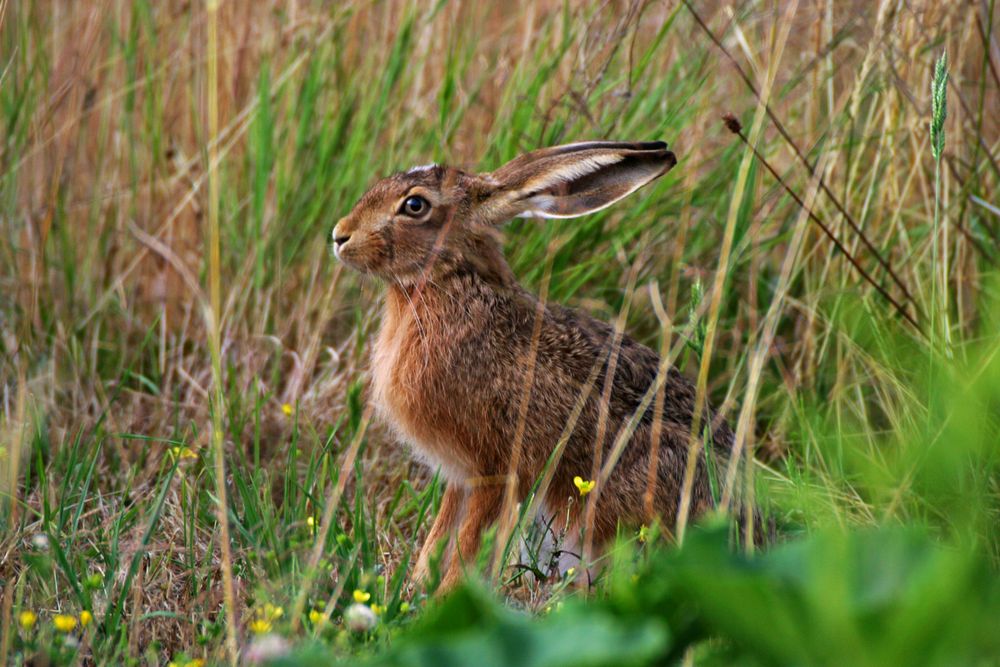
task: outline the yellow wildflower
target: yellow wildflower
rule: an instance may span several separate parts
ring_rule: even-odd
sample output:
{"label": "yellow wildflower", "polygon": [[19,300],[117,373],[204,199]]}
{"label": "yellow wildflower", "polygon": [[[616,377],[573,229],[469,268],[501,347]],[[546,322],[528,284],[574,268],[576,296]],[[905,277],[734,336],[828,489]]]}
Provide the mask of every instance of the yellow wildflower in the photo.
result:
{"label": "yellow wildflower", "polygon": [[410,609],[410,605],[409,603],[404,601],[400,605],[399,609],[400,613],[407,613]]}
{"label": "yellow wildflower", "polygon": [[370,593],[366,592],[356,589],[353,593],[353,598],[356,603],[362,604],[367,602],[371,597]]}
{"label": "yellow wildflower", "polygon": [[26,630],[31,630],[35,625],[37,621],[37,614],[28,610],[26,610],[19,613],[19,622],[22,628]]}
{"label": "yellow wildflower", "polygon": [[323,621],[324,617],[323,612],[317,609],[312,609],[308,615],[309,620],[314,626],[319,625]]}
{"label": "yellow wildflower", "polygon": [[283,413],[287,416],[291,416],[293,413],[293,406],[288,403],[284,403],[281,407]]}
{"label": "yellow wildflower", "polygon": [[81,626],[85,628],[93,622],[94,618],[91,612],[85,610],[81,612],[79,619]]}
{"label": "yellow wildflower", "polygon": [[385,611],[386,607],[375,603],[372,603],[370,606],[372,611],[377,615],[381,615]]}
{"label": "yellow wildflower", "polygon": [[75,629],[78,623],[76,618],[70,615],[58,614],[53,617],[53,624],[57,631],[68,633]]}
{"label": "yellow wildflower", "polygon": [[638,540],[640,543],[644,543],[648,540],[649,529],[644,523],[640,528],[638,535]]}
{"label": "yellow wildflower", "polygon": [[197,459],[198,455],[190,448],[185,446],[185,447],[176,446],[169,449],[172,460]]}
{"label": "yellow wildflower", "polygon": [[264,634],[270,632],[272,625],[270,621],[264,618],[256,618],[250,623],[249,628],[252,633],[257,634]]}
{"label": "yellow wildflower", "polygon": [[565,574],[567,578],[571,578],[575,575],[576,571],[576,567],[571,567],[567,569]]}
{"label": "yellow wildflower", "polygon": [[282,618],[284,611],[282,607],[273,605],[268,603],[263,606],[262,614],[263,618],[272,621]]}
{"label": "yellow wildflower", "polygon": [[593,490],[596,485],[596,481],[592,480],[586,481],[579,476],[575,476],[573,481],[581,496],[585,496]]}
{"label": "yellow wildflower", "polygon": [[205,667],[205,660],[200,658],[194,659],[185,663],[184,667]]}

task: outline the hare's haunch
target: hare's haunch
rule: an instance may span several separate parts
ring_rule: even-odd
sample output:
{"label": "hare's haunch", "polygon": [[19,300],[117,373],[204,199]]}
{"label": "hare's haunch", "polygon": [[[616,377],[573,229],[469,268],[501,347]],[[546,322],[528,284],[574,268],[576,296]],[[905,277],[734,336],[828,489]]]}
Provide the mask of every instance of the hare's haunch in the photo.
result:
{"label": "hare's haunch", "polygon": [[[497,228],[514,217],[564,218],[583,215],[607,207],[667,172],[677,161],[665,144],[593,141],[528,152],[489,174],[474,174],[436,165],[418,167],[377,182],[336,226],[333,235],[336,257],[355,269],[382,277],[388,285],[382,324],[372,355],[373,397],[386,420],[428,465],[443,472],[447,485],[441,508],[418,558],[417,576],[425,575],[429,556],[442,538],[457,539],[443,582],[446,588],[459,578],[462,563],[474,559],[483,529],[500,518],[508,476],[513,472],[519,501],[543,472],[573,413],[578,416],[544,493],[544,509],[569,536],[579,535],[587,503],[595,503],[591,539],[598,545],[614,536],[618,523],[638,524],[651,519],[643,511],[650,466],[655,465],[653,497],[656,514],[670,527],[677,512],[686,463],[695,393],[689,381],[673,369],[667,374],[661,418],[654,419],[652,406],[645,411],[608,479],[581,502],[574,476],[590,477],[597,456],[601,467],[650,386],[657,380],[658,356],[648,348],[583,313],[552,303],[540,308],[537,298],[519,285],[503,255]],[[705,463],[699,459],[691,497],[692,514],[708,509],[712,502]],[[714,448],[724,457],[732,443],[732,431],[706,408],[701,423],[712,425]],[[650,445],[655,421],[660,434],[658,448]]]}

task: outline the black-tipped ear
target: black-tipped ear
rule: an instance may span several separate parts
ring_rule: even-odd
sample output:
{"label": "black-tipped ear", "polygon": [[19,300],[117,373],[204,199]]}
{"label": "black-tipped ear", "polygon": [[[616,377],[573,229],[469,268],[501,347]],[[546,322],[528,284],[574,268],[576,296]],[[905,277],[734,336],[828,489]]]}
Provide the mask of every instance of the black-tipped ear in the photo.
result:
{"label": "black-tipped ear", "polygon": [[578,216],[600,210],[618,201],[670,170],[676,163],[676,158],[664,142],[617,142],[596,141],[571,144],[544,149],[522,155],[489,175],[496,188],[489,207],[493,223],[500,223],[515,217],[565,218]]}

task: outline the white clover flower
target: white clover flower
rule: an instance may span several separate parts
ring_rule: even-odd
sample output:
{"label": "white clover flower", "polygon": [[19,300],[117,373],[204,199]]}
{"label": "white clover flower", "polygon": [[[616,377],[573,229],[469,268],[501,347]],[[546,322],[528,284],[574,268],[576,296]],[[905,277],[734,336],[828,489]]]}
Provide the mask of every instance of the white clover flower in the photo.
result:
{"label": "white clover flower", "polygon": [[351,605],[345,610],[343,618],[346,627],[353,632],[361,633],[369,631],[374,628],[378,621],[376,614],[367,605],[356,603]]}
{"label": "white clover flower", "polygon": [[247,664],[262,664],[286,656],[290,651],[290,646],[287,640],[280,636],[275,634],[266,634],[256,638],[251,642],[244,655],[244,659]]}

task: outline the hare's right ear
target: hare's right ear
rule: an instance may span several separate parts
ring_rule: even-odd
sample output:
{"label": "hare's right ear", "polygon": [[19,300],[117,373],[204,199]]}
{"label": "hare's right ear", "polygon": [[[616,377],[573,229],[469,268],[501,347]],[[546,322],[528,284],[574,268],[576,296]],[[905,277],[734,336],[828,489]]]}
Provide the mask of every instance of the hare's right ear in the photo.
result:
{"label": "hare's right ear", "polygon": [[492,187],[492,192],[483,203],[479,213],[485,224],[499,224],[516,217],[568,218],[587,214],[607,207],[667,172],[676,164],[676,158],[664,142],[624,142],[592,141],[565,145],[534,151],[518,157],[485,177]]}

